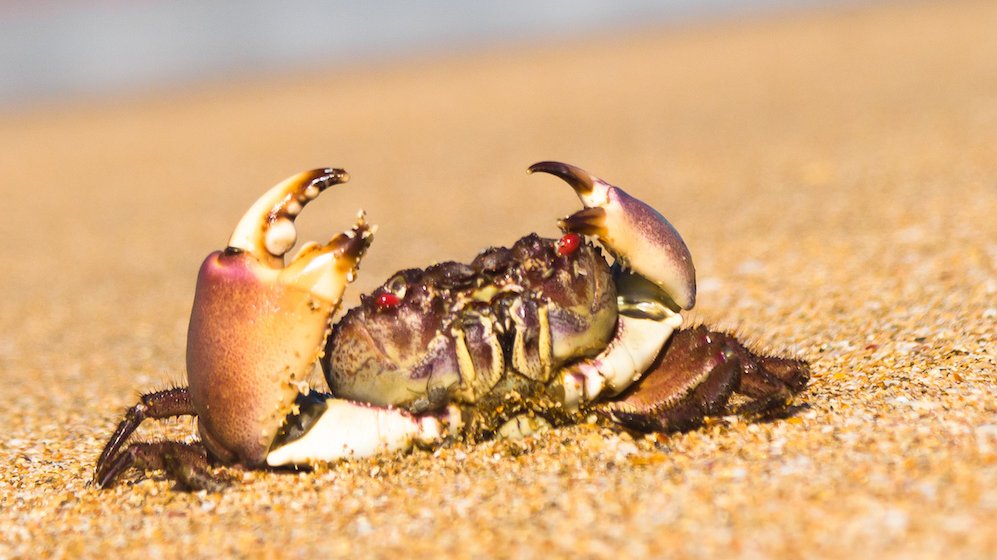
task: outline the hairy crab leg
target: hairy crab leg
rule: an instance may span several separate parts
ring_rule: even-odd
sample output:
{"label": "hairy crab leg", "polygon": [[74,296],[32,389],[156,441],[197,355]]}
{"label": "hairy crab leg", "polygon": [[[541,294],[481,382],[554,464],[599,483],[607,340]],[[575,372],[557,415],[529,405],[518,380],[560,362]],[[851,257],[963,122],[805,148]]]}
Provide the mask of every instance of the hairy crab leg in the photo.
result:
{"label": "hairy crab leg", "polygon": [[206,449],[200,444],[192,444],[170,441],[159,442],[145,442],[132,444],[123,452],[115,456],[101,475],[95,480],[100,487],[106,487],[121,474],[130,468],[167,470],[174,479],[184,487],[193,490],[220,491],[225,485],[211,474]]}
{"label": "hairy crab leg", "polygon": [[94,479],[99,486],[103,487],[117,476],[120,471],[113,471],[112,466],[116,462],[111,460],[116,458],[121,447],[144,420],[148,418],[157,419],[188,415],[192,415],[194,411],[189,392],[186,387],[181,387],[142,395],[139,402],[127,411],[125,417],[119,424],[116,430],[105,446],[96,464]]}
{"label": "hairy crab leg", "polygon": [[[742,415],[772,412],[786,407],[794,394],[803,389],[809,376],[809,365],[798,360],[760,356],[753,353],[728,334],[710,331],[704,326],[677,332],[659,359],[641,381],[623,394],[622,399],[601,405],[600,410],[622,426],[641,431],[671,431],[691,428],[701,424],[706,417],[733,413]],[[755,398],[742,406],[729,407],[729,400],[734,391]],[[765,363],[779,368],[786,381],[768,372]],[[764,379],[767,386],[763,389],[757,379]],[[750,378],[753,384],[745,385]]]}

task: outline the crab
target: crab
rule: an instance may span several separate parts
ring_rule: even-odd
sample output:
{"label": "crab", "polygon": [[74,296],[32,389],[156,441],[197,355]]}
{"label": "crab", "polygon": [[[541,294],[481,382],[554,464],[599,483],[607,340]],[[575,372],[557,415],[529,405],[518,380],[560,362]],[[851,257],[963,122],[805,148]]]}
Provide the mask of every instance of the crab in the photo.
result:
{"label": "crab", "polygon": [[[212,468],[219,465],[246,468],[307,468],[316,464],[491,437],[522,437],[547,426],[592,421],[645,433],[693,429],[713,416],[774,414],[787,408],[809,379],[809,364],[799,359],[755,353],[731,335],[701,325],[683,328],[683,312],[695,306],[695,272],[689,250],[676,229],[654,208],[579,168],[545,160],[528,169],[557,176],[573,188],[584,208],[560,220],[561,239],[527,235],[508,248],[487,248],[467,264],[452,262],[399,271],[333,324],[344,290],[352,280],[376,230],[360,211],[354,225],[324,244],[309,242],[285,265],[285,256],[296,242],[295,217],[321,192],[350,178],[343,169],[317,169],[292,176],[266,192],[239,221],[225,249],[211,253],[200,267],[187,339],[187,386],[144,394],[126,413],[96,462],[94,482],[107,488],[130,469],[161,469],[185,488],[217,490],[225,485]],[[126,443],[144,420],[196,415],[199,440]],[[307,377],[319,361],[329,387],[327,393],[310,388]]]}

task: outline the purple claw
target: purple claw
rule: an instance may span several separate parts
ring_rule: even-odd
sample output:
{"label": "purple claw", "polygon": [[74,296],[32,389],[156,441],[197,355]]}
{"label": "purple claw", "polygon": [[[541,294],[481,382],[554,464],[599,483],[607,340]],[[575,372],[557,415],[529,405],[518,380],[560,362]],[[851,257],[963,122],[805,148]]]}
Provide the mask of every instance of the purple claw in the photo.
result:
{"label": "purple claw", "polygon": [[696,293],[695,271],[689,250],[677,231],[664,217],[649,205],[577,167],[558,162],[546,161],[530,165],[529,172],[544,172],[560,177],[576,191],[585,208],[561,220],[559,224],[563,231],[596,236],[621,264],[633,270],[659,287],[682,309],[690,309],[694,306]]}

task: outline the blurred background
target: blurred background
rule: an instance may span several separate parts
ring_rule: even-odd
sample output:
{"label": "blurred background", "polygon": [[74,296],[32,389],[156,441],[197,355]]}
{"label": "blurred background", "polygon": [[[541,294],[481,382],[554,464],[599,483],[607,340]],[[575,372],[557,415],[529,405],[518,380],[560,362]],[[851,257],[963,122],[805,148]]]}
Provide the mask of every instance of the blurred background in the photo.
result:
{"label": "blurred background", "polygon": [[[378,259],[371,259],[358,287],[365,291],[395,269],[449,259],[465,259],[486,245],[511,243],[524,230],[556,235],[551,218],[575,205],[570,194],[525,178],[524,167],[540,159],[560,159],[610,171],[652,200],[667,197],[669,189],[699,188],[718,143],[761,146],[753,137],[792,142],[790,134],[739,124],[742,117],[767,113],[773,84],[809,105],[831,90],[815,81],[804,91],[790,71],[765,77],[773,63],[805,68],[826,54],[792,47],[799,39],[776,34],[758,43],[751,38],[773,23],[828,12],[815,34],[843,47],[851,40],[850,6],[876,4],[854,0],[519,0],[471,4],[457,0],[288,1],[284,2],[115,0],[0,1],[0,187],[7,202],[23,210],[1,225],[17,266],[0,271],[0,281],[14,289],[53,294],[75,288],[87,273],[108,290],[104,299],[120,298],[105,278],[135,279],[136,286],[177,281],[179,309],[186,307],[191,273],[206,249],[222,243],[238,215],[261,190],[293,172],[322,165],[345,166],[355,180],[334,197],[324,197],[299,223],[302,239],[325,237],[362,207],[380,224]],[[793,110],[766,117],[768,126],[798,130]],[[39,284],[52,270],[75,269],[75,281]],[[726,154],[731,174],[739,157],[755,166],[751,149]],[[639,185],[672,185],[655,193],[640,190]],[[686,209],[677,201],[671,203],[675,216]],[[693,223],[675,223],[695,235]],[[463,210],[440,213],[450,203]],[[172,251],[153,251],[165,242]],[[694,208],[696,197],[683,197]]]}
{"label": "blurred background", "polygon": [[271,73],[290,72],[500,46],[544,43],[584,34],[601,36],[641,28],[713,18],[728,18],[837,2],[820,0],[513,0],[472,4],[458,0],[375,0],[366,2],[305,0],[270,2],[228,0],[181,2],[146,0],[38,0],[0,1],[0,106],[19,108],[47,102],[188,86],[201,82]]}

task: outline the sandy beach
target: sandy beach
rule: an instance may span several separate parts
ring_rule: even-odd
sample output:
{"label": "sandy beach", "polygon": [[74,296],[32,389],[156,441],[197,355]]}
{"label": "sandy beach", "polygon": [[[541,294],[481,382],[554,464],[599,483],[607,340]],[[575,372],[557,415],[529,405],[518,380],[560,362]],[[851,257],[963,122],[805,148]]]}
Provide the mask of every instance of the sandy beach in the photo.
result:
{"label": "sandy beach", "polygon": [[[7,210],[3,219],[6,263],[0,270],[0,420],[0,557],[50,557],[487,557],[994,558],[997,554],[997,2],[960,1],[826,9],[737,21],[720,21],[370,67],[355,65],[0,117],[0,178]],[[730,329],[759,347],[811,360],[814,377],[792,418],[762,423],[724,419],[688,433],[642,437],[582,425],[515,442],[489,442],[337,464],[309,473],[248,472],[224,494],[178,493],[162,475],[132,473],[110,491],[89,486],[95,459],[122,414],[140,392],[182,383],[186,329],[197,268],[206,253],[222,248],[239,216],[265,188],[301,169],[344,166],[354,179],[308,208],[301,220],[300,239],[327,239],[363,207],[380,229],[345,306],[401,268],[471,258],[484,246],[509,244],[528,231],[557,236],[555,220],[579,208],[571,190],[552,179],[526,175],[526,166],[545,158],[574,162],[661,209],[682,234],[696,263],[700,297],[688,320]],[[191,437],[191,421],[143,425],[143,440]]]}

